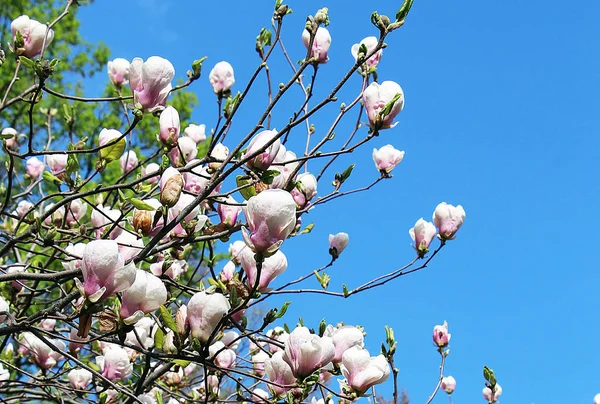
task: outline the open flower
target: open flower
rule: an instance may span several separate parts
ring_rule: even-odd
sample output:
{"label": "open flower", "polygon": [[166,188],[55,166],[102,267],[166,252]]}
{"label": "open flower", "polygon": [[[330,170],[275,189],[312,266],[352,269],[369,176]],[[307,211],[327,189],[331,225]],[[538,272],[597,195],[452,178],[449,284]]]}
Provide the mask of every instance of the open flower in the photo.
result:
{"label": "open flower", "polygon": [[283,358],[284,354],[282,350],[273,354],[273,356],[264,360],[264,369],[267,376],[270,381],[278,385],[271,384],[267,384],[272,393],[276,396],[282,395],[289,391],[291,387],[280,387],[276,385],[284,386],[295,385],[296,383],[296,379],[289,364]]}
{"label": "open flower", "polygon": [[187,306],[187,323],[191,331],[192,338],[198,338],[201,343],[205,344],[222,318],[231,308],[229,301],[224,295],[218,293],[212,294],[208,294],[203,291],[193,295]]}
{"label": "open flower", "polygon": [[342,357],[341,371],[346,380],[346,385],[360,395],[364,394],[368,389],[377,384],[383,383],[390,376],[390,367],[385,357],[381,354],[372,358],[367,350],[359,346],[355,345],[345,351]]}
{"label": "open flower", "polygon": [[72,369],[68,374],[68,378],[73,388],[81,390],[85,390],[90,383],[92,379],[93,375],[89,370],[83,369]]}
{"label": "open flower", "polygon": [[45,164],[40,160],[36,157],[35,156],[30,158],[29,158],[26,163],[26,167],[27,173],[32,179],[35,179],[40,176],[43,172],[45,168]]}
{"label": "open flower", "polygon": [[22,335],[20,351],[25,356],[29,356],[30,361],[44,369],[49,369],[57,365],[59,361],[63,359],[61,352],[66,350],[66,346],[63,341],[47,338],[50,343],[59,349],[59,352],[54,351],[52,348],[39,338],[30,332],[24,332]]}
{"label": "open flower", "polygon": [[104,355],[96,357],[96,362],[102,371],[102,375],[109,380],[114,381],[124,380],[131,375],[133,371],[133,367],[130,361],[128,353],[126,350],[116,345],[111,345],[104,353]]}
{"label": "open flower", "polygon": [[110,80],[116,87],[120,87],[127,84],[128,82],[130,67],[130,62],[123,58],[117,58],[113,60],[108,62],[107,65],[108,75]]}
{"label": "open flower", "polygon": [[31,19],[26,15],[21,15],[11,22],[11,30],[14,41],[18,32],[22,35],[23,41],[21,51],[21,55],[31,58],[41,53],[53,40],[54,36],[54,32],[52,29],[48,29],[47,25],[41,23],[35,20]]}
{"label": "open flower", "polygon": [[463,224],[466,214],[461,204],[455,207],[442,201],[436,208],[433,215],[433,221],[438,230],[439,235],[442,240],[451,240],[455,238],[457,232]]}
{"label": "open flower", "polygon": [[330,363],[335,358],[335,350],[333,342],[330,337],[320,337],[315,334],[311,334],[307,327],[296,327],[291,333],[285,344],[284,350],[283,359],[291,368],[293,374],[298,378],[305,378],[314,372],[314,371],[323,367]]}
{"label": "open flower", "polygon": [[163,282],[157,277],[145,271],[137,269],[135,280],[131,286],[123,292],[120,315],[126,325],[133,324],[139,320],[146,314],[150,313],[156,310],[167,301],[167,291]]}
{"label": "open flower", "polygon": [[[363,93],[363,103],[368,116],[371,128],[375,130],[391,128],[395,126],[394,119],[401,111],[404,105],[404,94],[402,88],[396,83],[392,81],[385,81],[380,84],[376,82],[372,82]],[[390,109],[386,111],[386,106],[393,102]]]}
{"label": "open flower", "polygon": [[[268,290],[269,284],[279,275],[287,269],[288,263],[285,254],[279,250],[270,256],[263,259],[260,275],[260,280],[258,284],[258,291],[263,292]],[[257,280],[257,265],[254,253],[249,248],[245,248],[241,250],[239,257],[242,267],[247,276],[247,283],[250,288],[253,288]]]}
{"label": "open flower", "polygon": [[401,162],[404,156],[405,152],[397,150],[393,146],[388,144],[384,146],[379,149],[373,149],[372,157],[375,164],[378,170],[383,173],[389,174],[395,167],[395,166]]}
{"label": "open flower", "polygon": [[140,58],[134,58],[131,64],[129,76],[130,84],[134,98],[134,103],[140,103],[143,109],[150,112],[160,106],[164,106],[167,98],[172,88],[171,82],[175,74],[174,66],[167,60],[161,57],[153,56],[144,61]]}

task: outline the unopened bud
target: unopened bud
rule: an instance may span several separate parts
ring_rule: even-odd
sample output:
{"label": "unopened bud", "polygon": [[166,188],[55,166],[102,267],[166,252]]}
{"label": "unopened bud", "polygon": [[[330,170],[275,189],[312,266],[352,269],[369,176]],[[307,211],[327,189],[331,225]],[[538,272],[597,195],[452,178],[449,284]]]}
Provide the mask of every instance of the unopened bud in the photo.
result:
{"label": "unopened bud", "polygon": [[160,195],[160,201],[162,205],[169,207],[173,207],[178,201],[181,195],[182,190],[184,184],[183,177],[175,168],[169,167],[163,174],[161,178],[160,185],[161,190]]}
{"label": "unopened bud", "polygon": [[145,236],[149,233],[152,227],[153,218],[155,213],[154,211],[140,210],[136,210],[133,216],[133,226],[136,233],[140,233]]}

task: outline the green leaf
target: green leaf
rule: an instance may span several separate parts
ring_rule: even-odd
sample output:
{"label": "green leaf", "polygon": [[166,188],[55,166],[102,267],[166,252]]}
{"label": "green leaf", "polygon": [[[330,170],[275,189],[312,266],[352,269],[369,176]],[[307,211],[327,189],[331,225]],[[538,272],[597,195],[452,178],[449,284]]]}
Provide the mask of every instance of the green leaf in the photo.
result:
{"label": "green leaf", "polygon": [[255,190],[254,186],[250,185],[251,181],[249,176],[240,175],[236,177],[236,183],[238,187],[241,187],[247,185],[249,185],[243,188],[239,191],[242,196],[245,200],[249,200],[253,196],[257,195],[256,188]]}
{"label": "green leaf", "polygon": [[157,349],[162,350],[164,343],[165,339],[165,335],[163,331],[159,328],[158,328],[155,333],[154,338],[154,344]]}
{"label": "green leaf", "polygon": [[350,176],[355,166],[355,164],[351,164],[347,169],[343,171],[340,177],[340,182],[342,183],[346,181]]}
{"label": "green leaf", "polygon": [[349,293],[347,286],[344,283],[343,287],[343,291],[344,297],[348,297]]}
{"label": "green leaf", "polygon": [[142,200],[141,200],[137,198],[131,198],[130,200],[129,198],[129,203],[139,210],[150,211],[155,211],[156,209],[152,206]]}
{"label": "green leaf", "polygon": [[[66,174],[69,175],[73,173],[78,172],[79,168],[79,162],[77,157],[76,154],[70,154],[68,155],[67,164],[65,170]],[[71,144],[68,146],[73,147]],[[70,150],[72,150],[71,147]]]}
{"label": "green leaf", "polygon": [[164,326],[165,326],[175,332],[177,332],[177,327],[176,323],[168,309],[166,307],[161,305],[159,309],[160,311],[160,315]]}
{"label": "green leaf", "polygon": [[279,170],[274,169],[272,170],[268,170],[264,172],[261,178],[261,181],[268,185],[272,184],[273,181],[275,177],[276,177],[280,174]]}
{"label": "green leaf", "polygon": [[32,60],[24,56],[20,56],[19,58],[23,66],[27,68],[35,71],[36,69],[36,63]]}
{"label": "green leaf", "polygon": [[205,56],[201,58],[196,60],[192,63],[192,72],[193,76],[192,77],[193,79],[197,79],[200,77],[202,66],[203,61],[207,59],[207,57]]}
{"label": "green leaf", "polygon": [[[119,141],[115,143],[105,147],[100,150],[100,155],[101,159],[103,159],[107,161],[111,161],[119,159],[123,153],[125,149],[126,145],[126,140],[123,136]],[[113,142],[114,140],[110,141]]]}
{"label": "green leaf", "polygon": [[0,134],[0,138],[3,139],[10,139],[14,137],[16,135],[10,134]]}
{"label": "green leaf", "polygon": [[53,184],[59,185],[63,183],[64,182],[50,172],[48,171],[44,171],[43,173],[43,177],[46,182],[55,183]]}
{"label": "green leaf", "polygon": [[274,318],[277,319],[279,319],[283,317],[287,311],[288,308],[291,303],[292,302],[285,302],[282,306],[278,311]]}
{"label": "green leaf", "polygon": [[396,15],[396,19],[398,22],[404,20],[410,11],[411,8],[413,3],[413,0],[405,0],[404,2],[398,11]]}
{"label": "green leaf", "polygon": [[384,118],[389,115],[395,103],[401,98],[402,94],[398,93],[397,93],[391,101],[387,103],[385,107],[379,112],[379,117]]}
{"label": "green leaf", "polygon": [[177,359],[178,360],[173,360],[174,363],[182,367],[183,368],[187,367],[191,362],[190,361]]}
{"label": "green leaf", "polygon": [[306,234],[310,233],[313,229],[314,227],[314,223],[311,223],[307,225],[299,234]]}

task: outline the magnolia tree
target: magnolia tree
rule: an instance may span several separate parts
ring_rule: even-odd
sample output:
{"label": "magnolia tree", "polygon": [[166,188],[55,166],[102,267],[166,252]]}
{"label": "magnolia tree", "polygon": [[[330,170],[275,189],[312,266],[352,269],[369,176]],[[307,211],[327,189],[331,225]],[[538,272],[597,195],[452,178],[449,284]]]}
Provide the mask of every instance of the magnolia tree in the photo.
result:
{"label": "magnolia tree", "polygon": [[[404,25],[413,1],[405,0],[393,18],[372,13],[373,35],[350,47],[347,71],[322,100],[313,96],[319,70],[325,68],[331,41],[327,8],[321,9],[302,26],[294,28],[306,49],[299,64],[292,63],[280,32],[291,9],[277,0],[271,20],[272,29],[261,29],[256,41],[257,65],[247,84],[236,83],[233,65],[224,61],[215,64],[208,76],[220,109],[213,128],[188,122],[190,102],[180,102],[187,87],[201,78],[204,57],[193,62],[185,80],[174,86],[177,75],[171,62],[159,56],[108,61],[109,87],[106,96],[93,99],[62,91],[61,60],[51,56],[60,42],[59,29],[75,11],[77,2],[69,0],[48,24],[24,15],[10,15],[11,40],[2,56],[4,82],[1,97],[3,151],[6,167],[0,203],[2,217],[0,283],[0,397],[9,401],[135,403],[232,402],[351,402],[370,395],[377,401],[376,386],[389,382],[393,403],[409,401],[399,389],[394,359],[397,343],[389,327],[379,353],[364,348],[365,329],[347,323],[293,324],[284,316],[290,302],[276,308],[268,298],[285,292],[326,294],[335,298],[348,298],[424,268],[455,237],[465,218],[464,208],[443,202],[434,208],[431,221],[420,218],[408,232],[414,242],[415,256],[409,263],[352,289],[331,290],[326,272],[349,245],[348,234],[329,235],[330,262],[320,268],[307,268],[293,281],[284,284],[277,279],[289,266],[282,248],[288,239],[309,233],[313,225],[302,225],[302,215],[342,196],[364,191],[389,178],[405,154],[390,145],[372,151],[377,180],[360,189],[347,189],[352,167],[337,173],[330,172],[338,156],[363,150],[369,141],[392,131],[404,105],[404,93],[392,76],[380,81],[376,73],[389,37]],[[228,134],[250,92],[256,91],[258,75],[267,75],[269,103],[246,133],[236,138]],[[451,396],[457,382],[443,371],[451,337],[446,322],[433,328],[433,345],[442,360],[428,403],[442,390]],[[276,112],[290,119],[276,131],[270,124],[276,104],[295,86],[303,92],[294,110]],[[278,51],[289,61],[289,81],[272,88],[268,61]],[[495,403],[503,392],[492,370],[485,367],[483,396],[488,403]],[[321,133],[309,121],[327,105],[339,103],[328,129]],[[337,125],[350,115],[355,127],[340,146],[332,142]],[[362,80],[353,98],[340,103],[336,95],[354,75]],[[304,150],[291,150],[287,141],[292,129],[307,136]],[[306,289],[306,280],[316,280],[322,289]],[[102,115],[106,128],[91,124]],[[266,307],[266,315],[255,308]]]}

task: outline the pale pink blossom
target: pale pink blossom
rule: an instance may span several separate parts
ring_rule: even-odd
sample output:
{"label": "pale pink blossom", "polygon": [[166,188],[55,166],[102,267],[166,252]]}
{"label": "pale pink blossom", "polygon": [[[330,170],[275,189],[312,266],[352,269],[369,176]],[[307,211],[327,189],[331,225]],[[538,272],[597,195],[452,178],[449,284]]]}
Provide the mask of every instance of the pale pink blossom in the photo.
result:
{"label": "pale pink blossom", "polygon": [[433,340],[435,345],[441,348],[448,346],[451,336],[448,329],[448,322],[444,321],[443,325],[435,325],[433,332]]}
{"label": "pale pink blossom", "polygon": [[26,163],[26,167],[27,173],[32,179],[35,179],[41,175],[45,169],[45,165],[43,161],[39,160],[36,156],[29,158]]}
{"label": "pale pink blossom", "polygon": [[451,394],[453,393],[456,387],[456,381],[453,376],[449,376],[447,377],[443,377],[441,383],[441,387],[446,393]]}
{"label": "pale pink blossom", "polygon": [[218,213],[222,223],[226,224],[229,226],[235,225],[238,216],[241,211],[241,208],[236,200],[233,197],[229,196],[226,198],[222,198],[217,206],[217,213]]}
{"label": "pale pink blossom", "polygon": [[251,346],[250,350],[251,356],[251,360],[253,367],[253,371],[256,375],[260,377],[264,376],[265,372],[265,362],[269,359],[269,355],[265,352],[256,347],[251,341]]}
{"label": "pale pink blossom", "polygon": [[71,201],[69,205],[68,204],[67,219],[66,217],[67,224],[72,225],[76,223],[80,222],[87,212],[88,207],[87,203],[79,199]]}
{"label": "pale pink blossom", "polygon": [[221,61],[214,66],[209,75],[209,79],[210,83],[214,90],[215,94],[223,94],[230,91],[231,88],[235,82],[233,67],[229,63],[225,61]]}
{"label": "pale pink blossom", "polygon": [[298,208],[302,209],[306,207],[312,198],[313,199],[317,194],[317,181],[314,175],[310,173],[306,172],[299,175],[296,180],[296,186],[292,189],[291,194],[295,201]]}
{"label": "pale pink blossom", "polygon": [[234,350],[225,347],[225,345],[222,341],[218,341],[209,346],[209,354],[211,358],[214,362],[216,366],[223,369],[227,369],[232,368],[236,360],[236,354]]}
{"label": "pale pink blossom", "polygon": [[30,202],[26,200],[22,200],[17,204],[17,208],[14,212],[17,216],[22,217],[26,216],[33,207],[33,203]]}
{"label": "pale pink blossom", "polygon": [[442,240],[450,240],[454,239],[457,232],[463,224],[466,214],[461,204],[455,207],[442,201],[436,208],[433,215],[433,221],[438,230],[439,235]]}
{"label": "pale pink blossom", "polygon": [[179,138],[180,128],[180,119],[178,111],[172,106],[168,106],[160,113],[159,124],[159,140],[163,143],[167,145],[173,145],[177,144],[177,139]]}
{"label": "pale pink blossom", "polygon": [[[269,358],[267,357],[264,362],[264,369],[267,376],[270,381],[277,384],[267,384],[273,395],[278,396],[285,394],[296,384],[296,379],[290,366],[284,358],[284,351],[278,351]],[[289,387],[278,387],[280,386],[291,386]]]}
{"label": "pale pink blossom", "polygon": [[110,80],[116,87],[120,87],[127,84],[128,82],[130,67],[130,62],[123,58],[116,58],[113,60],[108,62],[107,65],[108,75]]}
{"label": "pale pink blossom", "polygon": [[99,147],[102,147],[109,143],[114,144],[111,142],[115,142],[116,139],[121,139],[119,138],[125,139],[126,143],[126,139],[121,132],[115,129],[111,129],[103,128],[100,133],[98,137],[98,143]]}
{"label": "pale pink blossom", "polygon": [[4,368],[4,367],[0,362],[0,382],[10,380],[10,372],[9,370]]}
{"label": "pale pink blossom", "polygon": [[53,330],[56,324],[56,319],[52,319],[49,318],[42,320],[39,324],[40,327],[48,331],[49,331]]}
{"label": "pale pink blossom", "polygon": [[61,153],[55,154],[49,154],[46,158],[47,164],[52,174],[56,175],[62,173],[65,169],[67,165],[68,155]]}
{"label": "pale pink blossom", "polygon": [[184,189],[189,192],[197,195],[204,191],[211,177],[208,171],[208,168],[204,166],[198,164],[199,160],[195,159],[188,162],[186,166],[186,170],[183,174],[185,185]]}
{"label": "pale pink blossom", "polygon": [[[246,163],[249,167],[261,170],[267,170],[275,159],[281,146],[281,142],[278,136],[278,132],[275,130],[265,130],[253,136],[246,151],[242,157],[243,159],[252,155],[258,152],[259,154],[252,158]],[[265,146],[274,139],[276,139],[270,146]]]}
{"label": "pale pink blossom", "polygon": [[305,327],[296,327],[291,333],[285,344],[284,350],[283,359],[291,368],[294,375],[299,378],[303,378],[313,373],[314,371],[323,367],[330,363],[335,358],[335,350],[333,342],[330,337],[319,337],[318,335],[310,333],[309,329]]}
{"label": "pale pink blossom", "polygon": [[345,380],[345,384],[351,389],[361,395],[365,393],[368,389],[377,384],[383,383],[390,376],[390,367],[385,357],[381,354],[372,358],[367,350],[359,346],[355,345],[345,351],[342,357],[342,362],[340,367]]}
{"label": "pale pink blossom", "polygon": [[120,316],[123,320],[125,324],[133,324],[139,320],[146,314],[150,313],[156,310],[167,301],[167,291],[163,282],[157,277],[145,271],[137,269],[135,280],[131,286],[123,292]]}
{"label": "pale pink blossom", "polygon": [[374,148],[372,155],[376,168],[380,171],[384,173],[389,173],[403,160],[405,153],[404,151],[400,151],[396,149],[391,145],[388,144],[380,148],[379,150]]}
{"label": "pale pink blossom", "polygon": [[235,264],[231,260],[226,263],[221,272],[219,278],[224,282],[228,282],[232,280],[234,276],[235,270]]}
{"label": "pale pink blossom", "polygon": [[[331,36],[329,32],[326,28],[322,27],[318,27],[312,44],[312,48],[310,54],[310,58],[314,58],[317,63],[327,63],[329,59],[328,57],[328,53],[331,43]],[[310,40],[311,35],[309,31],[305,29],[302,34],[302,40],[307,50],[310,45]]]}
{"label": "pale pink blossom", "polygon": [[[9,266],[6,272],[7,273],[25,272],[25,266],[20,264],[14,264]],[[11,283],[13,288],[16,292],[20,292],[24,287],[23,285],[23,281],[15,280],[14,279]],[[0,316],[0,323],[4,321],[2,316]],[[1,312],[3,310],[1,309],[0,309]]]}
{"label": "pale pink blossom", "polygon": [[160,202],[167,207],[173,207],[179,199],[184,185],[183,175],[176,169],[172,167],[168,167],[163,173],[160,179]]}
{"label": "pale pink blossom", "polygon": [[[393,123],[394,119],[401,111],[404,105],[404,94],[402,88],[396,83],[392,81],[385,81],[382,83],[372,82],[363,93],[363,103],[368,116],[371,128],[375,130],[391,128],[398,123]],[[384,113],[385,107],[394,100],[394,103],[386,116]]]}
{"label": "pale pink blossom", "polygon": [[238,347],[240,343],[239,337],[240,335],[236,331],[230,330],[225,332],[224,333],[220,341],[224,343],[223,344],[231,349],[236,350]]}
{"label": "pale pink blossom", "polygon": [[23,39],[22,55],[31,58],[41,53],[53,41],[54,35],[54,30],[48,29],[47,25],[31,19],[26,15],[21,15],[11,22],[11,29],[13,40],[16,38],[16,33],[19,31]]}
{"label": "pale pink blossom", "polygon": [[329,239],[330,255],[331,253],[335,260],[342,252],[346,247],[349,241],[349,237],[347,233],[341,232],[334,235],[332,234],[329,235]]}
{"label": "pale pink blossom", "polygon": [[275,177],[271,185],[271,188],[283,189],[292,174],[296,169],[300,163],[299,161],[293,161],[297,159],[297,155],[293,152],[285,149],[285,146],[281,145],[279,152],[270,169],[279,171],[280,174]]}
{"label": "pale pink blossom", "polygon": [[[63,205],[53,211],[44,221],[47,224],[53,224],[57,226],[61,226],[65,215],[65,206]],[[55,204],[51,203],[46,206],[44,210],[44,215],[51,211],[50,210],[54,208]]]}
{"label": "pale pink blossom", "polygon": [[221,143],[216,144],[211,153],[210,156],[214,161],[209,162],[209,168],[216,169],[220,167],[222,162],[228,157],[229,153],[229,149]]}
{"label": "pale pink blossom", "polygon": [[324,335],[332,338],[335,350],[335,355],[333,359],[333,363],[339,363],[342,361],[342,357],[345,351],[354,346],[364,347],[364,336],[363,331],[356,327],[352,326],[346,326],[334,327],[329,324]]}
{"label": "pale pink blossom", "polygon": [[154,163],[149,163],[149,164],[142,168],[142,176],[146,176],[150,174],[156,173],[156,175],[149,177],[146,181],[153,184],[158,182],[160,178],[160,167],[158,164]]}
{"label": "pale pink blossom", "polygon": [[85,390],[92,380],[93,374],[89,371],[85,369],[81,368],[82,369],[72,369],[68,374],[68,379],[74,389]]}
{"label": "pale pink blossom", "polygon": [[[376,47],[379,41],[377,37],[373,36],[365,37],[359,44],[354,44],[351,49],[351,53],[355,60],[358,60],[358,56],[359,50],[361,45],[365,45],[367,51],[365,56],[372,52]],[[375,68],[378,64],[381,59],[383,51],[384,50],[380,49],[372,55],[366,62],[368,69]]]}
{"label": "pale pink blossom", "polygon": [[[263,259],[259,282],[258,283],[258,291],[263,292],[267,291],[269,289],[269,285],[275,278],[286,270],[288,265],[287,259],[283,252],[279,250],[270,256]],[[239,255],[242,267],[247,276],[247,284],[252,289],[255,285],[257,281],[257,265],[254,253],[248,248],[244,248]]]}
{"label": "pale pink blossom", "polygon": [[434,225],[430,222],[425,221],[422,217],[415,223],[414,227],[409,230],[409,234],[415,243],[414,246],[418,253],[419,257],[423,258],[429,250],[429,246],[436,234],[436,229]]}
{"label": "pale pink blossom", "polygon": [[202,142],[206,140],[206,126],[203,124],[198,125],[194,124],[189,124],[184,130],[185,135],[193,140],[197,144]]}
{"label": "pale pink blossom", "polygon": [[63,358],[61,352],[65,351],[66,347],[63,341],[56,339],[46,338],[51,344],[58,348],[60,352],[55,352],[52,348],[39,338],[30,332],[24,332],[22,335],[20,352],[25,356],[29,356],[30,361],[44,369],[49,369],[57,365]]}
{"label": "pale pink blossom", "polygon": [[13,128],[7,127],[2,130],[1,134],[4,135],[12,135],[12,137],[5,139],[4,140],[6,147],[11,150],[16,150],[18,147],[17,140],[18,132]]}
{"label": "pale pink blossom", "polygon": [[126,174],[135,169],[138,165],[138,158],[136,153],[132,150],[125,152],[120,158],[120,163],[122,174]]}
{"label": "pale pink blossom", "polygon": [[111,231],[110,238],[114,239],[120,235],[123,230],[121,226],[114,226],[117,222],[121,216],[121,211],[117,209],[112,209],[108,206],[104,207],[102,204],[98,204],[91,214],[91,218],[92,224],[95,228],[95,237],[100,238],[106,229],[114,227]]}
{"label": "pale pink blossom", "polygon": [[219,323],[224,315],[229,311],[231,307],[228,299],[221,293],[209,294],[203,291],[193,295],[187,306],[187,322],[190,328],[192,338],[197,338],[203,345],[207,342],[215,328]]}
{"label": "pale pink blossom", "polygon": [[229,247],[228,251],[231,256],[231,261],[236,265],[240,265],[240,261],[239,257],[241,252],[245,247],[246,249],[246,245],[243,241],[237,240],[235,241],[229,245]]}
{"label": "pale pink blossom", "polygon": [[501,395],[502,393],[502,387],[498,384],[497,383],[494,387],[494,393],[492,398],[492,392],[491,388],[487,387],[484,388],[482,392],[484,397],[487,401],[491,403],[495,403]]}
{"label": "pale pink blossom", "polygon": [[[266,336],[270,339],[278,342],[283,345],[289,338],[290,333],[287,333],[283,327],[275,327],[275,328],[267,331]],[[269,349],[273,353],[283,349],[278,344],[272,343],[268,343]]]}
{"label": "pale pink blossom", "polygon": [[65,249],[65,251],[70,255],[65,257],[65,259],[62,263],[63,268],[66,270],[72,270],[81,268],[83,255],[85,250],[86,244],[82,243],[77,243],[75,244],[69,243]]}
{"label": "pale pink blossom", "polygon": [[174,66],[167,60],[161,57],[153,56],[144,61],[140,58],[134,58],[130,67],[129,79],[134,98],[134,103],[139,103],[144,110],[151,111],[160,106],[164,106],[168,96],[172,88],[171,82],[175,74]]}
{"label": "pale pink blossom", "polygon": [[116,238],[114,240],[118,245],[119,254],[121,255],[124,261],[128,261],[138,255],[140,251],[144,248],[144,244],[142,238],[138,238],[138,236],[128,231],[124,231]]}
{"label": "pale pink blossom", "polygon": [[[200,210],[200,206],[196,205],[183,219],[183,220],[174,227],[171,233],[176,236],[185,236],[187,233],[186,229],[189,229],[193,232],[203,227],[207,220],[207,217],[203,215],[199,215]],[[169,209],[168,214],[168,219],[170,222],[176,220],[181,211],[186,208],[194,202],[195,198],[194,196],[187,194],[182,194],[176,204]],[[197,219],[198,222],[195,228],[190,229],[191,222]]]}
{"label": "pale pink blossom", "polygon": [[130,361],[129,356],[127,351],[119,346],[113,345],[103,353],[105,355],[96,357],[96,362],[100,368],[103,376],[109,380],[114,381],[119,381],[127,378],[133,373],[133,367]]}
{"label": "pale pink blossom", "polygon": [[169,153],[170,160],[174,166],[180,167],[185,165],[196,157],[197,153],[197,146],[195,142],[190,138],[186,136],[177,138],[176,143]]}

